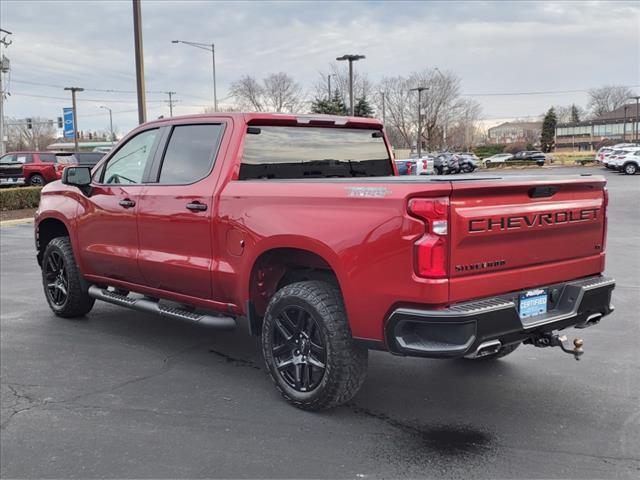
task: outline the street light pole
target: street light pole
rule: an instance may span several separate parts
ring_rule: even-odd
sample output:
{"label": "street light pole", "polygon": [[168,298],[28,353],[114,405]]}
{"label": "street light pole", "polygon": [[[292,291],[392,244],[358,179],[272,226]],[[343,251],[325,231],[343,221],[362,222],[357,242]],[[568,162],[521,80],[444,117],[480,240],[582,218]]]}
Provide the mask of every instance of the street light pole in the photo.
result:
{"label": "street light pole", "polygon": [[6,38],[13,33],[0,28],[0,155],[4,155],[6,151],[5,137],[4,112],[4,104],[5,94],[4,92],[2,78],[4,74],[9,72],[10,68],[9,63],[9,59],[2,54],[2,46],[7,47],[13,42]]}
{"label": "street light pole", "polygon": [[622,141],[625,142],[626,142],[626,131],[627,115],[628,105],[624,105],[624,110],[623,129],[623,136]]}
{"label": "street light pole", "polygon": [[330,102],[331,98],[331,74],[329,74],[327,75],[328,89],[328,99]]}
{"label": "street light pole", "polygon": [[215,49],[215,43],[208,44],[204,43],[194,42],[179,40],[172,40],[171,43],[176,44],[182,43],[183,44],[209,51],[212,53],[212,65],[213,87],[213,93],[214,111],[218,111],[217,93],[216,80],[216,72]]}
{"label": "street light pole", "polygon": [[422,91],[428,90],[428,87],[419,87],[410,89],[410,91],[418,91],[418,121],[417,144],[417,154],[418,158],[421,158],[421,140],[422,118],[421,110],[422,104]]}
{"label": "street light pole", "polygon": [[636,112],[635,133],[635,141],[636,143],[640,140],[639,135],[640,112],[639,106],[640,96],[633,96],[635,97],[631,97],[631,98],[636,100]]}
{"label": "street light pole", "polygon": [[136,82],[137,90],[138,116],[139,124],[146,122],[146,100],[144,78],[144,68],[143,47],[141,17],[141,0],[132,0],[133,4],[134,41],[135,45]]}
{"label": "street light pole", "polygon": [[381,93],[382,101],[382,120],[383,126],[386,122],[386,117],[385,92],[383,91],[384,92],[379,92]]}
{"label": "street light pole", "polygon": [[338,61],[349,61],[349,89],[350,111],[350,115],[354,117],[353,84],[353,62],[359,60],[367,58],[363,55],[355,54],[346,54],[335,59]]}
{"label": "street light pole", "polygon": [[100,106],[100,108],[105,109],[109,111],[110,133],[110,139],[112,146],[114,142],[114,135],[112,117],[112,109],[108,107],[104,106]]}
{"label": "street light pole", "polygon": [[77,117],[76,100],[76,92],[81,92],[85,89],[78,87],[67,87],[63,89],[66,91],[71,91],[72,97],[73,124],[74,134],[74,150],[77,155],[79,150],[78,141]]}

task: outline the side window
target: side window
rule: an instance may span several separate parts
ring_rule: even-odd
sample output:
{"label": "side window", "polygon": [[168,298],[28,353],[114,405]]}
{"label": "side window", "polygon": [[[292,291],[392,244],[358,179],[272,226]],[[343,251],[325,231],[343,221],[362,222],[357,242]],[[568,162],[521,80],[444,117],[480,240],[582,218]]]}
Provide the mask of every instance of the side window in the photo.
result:
{"label": "side window", "polygon": [[158,183],[163,184],[188,184],[193,183],[207,176],[211,171],[223,131],[223,124],[202,124],[198,125],[190,125],[174,126],[163,158]]}
{"label": "side window", "polygon": [[9,154],[2,156],[0,159],[0,163],[3,164],[10,164],[15,162],[15,160],[14,155],[10,154]]}
{"label": "side window", "polygon": [[16,159],[17,163],[23,164],[28,163],[32,163],[32,155],[30,154],[17,154]]}
{"label": "side window", "polygon": [[140,184],[142,180],[146,165],[152,153],[152,147],[158,134],[158,130],[154,129],[145,131],[135,136],[122,146],[108,162],[104,170],[103,178],[103,183],[110,184]]}
{"label": "side window", "polygon": [[55,154],[51,153],[40,153],[39,156],[41,162],[48,163],[54,163],[56,162],[56,158]]}

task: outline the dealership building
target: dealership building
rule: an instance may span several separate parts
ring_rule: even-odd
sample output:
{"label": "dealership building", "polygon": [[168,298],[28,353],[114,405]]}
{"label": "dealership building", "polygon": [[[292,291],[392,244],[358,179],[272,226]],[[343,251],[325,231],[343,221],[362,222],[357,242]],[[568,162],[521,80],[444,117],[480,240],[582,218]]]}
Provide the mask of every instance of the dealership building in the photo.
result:
{"label": "dealership building", "polygon": [[556,128],[555,151],[587,151],[594,150],[601,141],[608,140],[627,142],[639,141],[636,130],[638,116],[637,103],[623,106],[596,119],[578,122],[564,123],[559,123]]}

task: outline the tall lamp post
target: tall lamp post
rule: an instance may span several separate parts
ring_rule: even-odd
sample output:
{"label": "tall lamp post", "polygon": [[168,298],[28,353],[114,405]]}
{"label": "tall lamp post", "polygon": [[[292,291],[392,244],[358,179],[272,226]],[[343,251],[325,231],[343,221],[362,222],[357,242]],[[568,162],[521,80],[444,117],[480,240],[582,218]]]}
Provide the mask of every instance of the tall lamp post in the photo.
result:
{"label": "tall lamp post", "polygon": [[418,91],[418,121],[417,144],[417,152],[418,158],[421,158],[421,140],[422,118],[421,110],[422,106],[422,91],[427,91],[430,87],[419,87],[410,89],[410,91]]}
{"label": "tall lamp post", "polygon": [[640,141],[639,134],[640,112],[639,105],[640,100],[640,96],[635,96],[630,98],[636,100],[636,109],[635,136],[635,141],[636,143]]}
{"label": "tall lamp post", "polygon": [[212,52],[212,66],[213,88],[213,93],[214,111],[218,111],[217,95],[216,84],[216,72],[215,49],[215,44],[211,43],[211,44],[202,43],[179,40],[172,40],[172,44],[178,44],[180,43],[208,51]]}
{"label": "tall lamp post", "polygon": [[114,142],[114,135],[112,117],[112,109],[106,106],[100,106],[99,108],[105,109],[109,111],[110,134],[110,138],[111,144],[112,146]]}
{"label": "tall lamp post", "polygon": [[[445,111],[445,117],[443,121],[443,141],[445,149],[446,150],[448,149],[447,144],[447,116]],[[445,87],[444,82],[445,84],[446,79],[444,75],[439,69],[440,68],[436,67],[435,66],[434,71],[438,73],[443,83],[443,88]],[[443,106],[448,107],[448,102]],[[440,94],[444,95],[444,92]]]}
{"label": "tall lamp post", "polygon": [[354,116],[353,88],[353,62],[367,58],[363,55],[355,54],[346,54],[335,59],[338,61],[349,61],[349,91],[350,111],[350,115]]}
{"label": "tall lamp post", "polygon": [[66,91],[71,91],[72,97],[73,124],[74,136],[74,150],[77,155],[79,150],[78,143],[77,114],[76,103],[76,93],[84,91],[84,89],[79,87],[67,87],[63,89]]}

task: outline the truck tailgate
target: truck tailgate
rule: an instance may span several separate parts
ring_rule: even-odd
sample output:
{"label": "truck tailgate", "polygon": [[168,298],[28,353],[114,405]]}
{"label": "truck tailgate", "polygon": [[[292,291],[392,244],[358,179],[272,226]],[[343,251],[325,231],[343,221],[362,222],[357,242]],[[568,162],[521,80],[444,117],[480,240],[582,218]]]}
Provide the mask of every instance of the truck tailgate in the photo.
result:
{"label": "truck tailgate", "polygon": [[580,176],[572,177],[521,177],[515,176],[496,181],[453,181],[451,194],[450,295],[451,302],[481,297],[498,293],[534,287],[599,273],[604,268],[604,238],[606,217],[605,180],[601,177]]}

